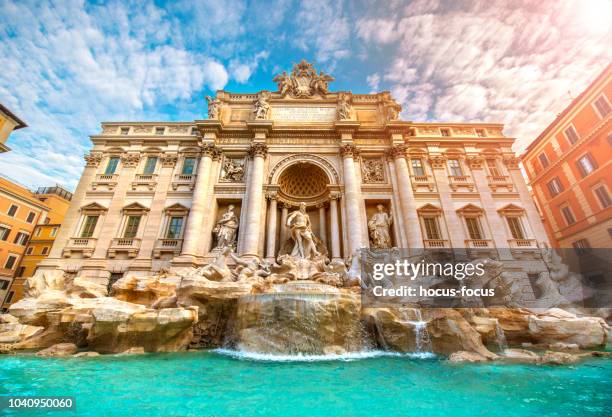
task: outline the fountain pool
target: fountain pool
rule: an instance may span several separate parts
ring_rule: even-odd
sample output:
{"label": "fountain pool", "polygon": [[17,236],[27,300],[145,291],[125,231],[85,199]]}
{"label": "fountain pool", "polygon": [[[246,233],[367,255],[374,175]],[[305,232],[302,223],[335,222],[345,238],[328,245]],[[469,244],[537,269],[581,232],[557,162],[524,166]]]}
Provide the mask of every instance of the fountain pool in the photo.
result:
{"label": "fountain pool", "polygon": [[451,364],[441,359],[375,352],[327,360],[321,356],[319,360],[277,361],[271,356],[261,356],[254,360],[240,354],[223,351],[195,351],[182,353],[59,359],[22,355],[0,356],[0,395],[74,395],[77,406],[77,411],[19,412],[4,415],[27,416],[166,416],[326,416],[345,415],[371,417],[378,416],[510,416],[604,416],[612,405],[612,398],[606,388],[612,380],[612,360],[589,360],[574,366],[555,367],[546,366],[485,364]]}

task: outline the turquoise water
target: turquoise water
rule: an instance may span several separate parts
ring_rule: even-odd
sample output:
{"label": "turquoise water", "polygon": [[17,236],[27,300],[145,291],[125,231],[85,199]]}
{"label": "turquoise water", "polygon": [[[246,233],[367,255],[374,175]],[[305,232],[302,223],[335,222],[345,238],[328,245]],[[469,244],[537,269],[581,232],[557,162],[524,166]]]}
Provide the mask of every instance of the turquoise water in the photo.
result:
{"label": "turquoise water", "polygon": [[516,416],[610,416],[612,404],[612,360],[592,360],[570,367],[477,364],[471,365],[453,365],[438,359],[422,359],[403,356],[383,356],[350,360],[326,360],[310,362],[286,362],[240,359],[216,352],[188,352],[184,353],[87,358],[45,359],[32,356],[0,356],[0,395],[73,395],[76,399],[77,411],[13,412],[2,415],[29,416],[178,416],[369,416],[485,416],[489,417]]}

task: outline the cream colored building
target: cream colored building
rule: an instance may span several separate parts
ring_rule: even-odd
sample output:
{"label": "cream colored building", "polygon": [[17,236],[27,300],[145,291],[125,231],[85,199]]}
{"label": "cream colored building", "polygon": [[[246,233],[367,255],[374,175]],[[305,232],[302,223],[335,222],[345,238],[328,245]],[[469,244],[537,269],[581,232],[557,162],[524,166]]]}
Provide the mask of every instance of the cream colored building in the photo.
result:
{"label": "cream colored building", "polygon": [[[391,237],[394,246],[405,248],[464,248],[508,261],[520,258],[548,240],[511,148],[514,139],[504,136],[501,124],[479,123],[426,123],[398,120],[400,107],[387,92],[366,94],[327,91],[332,78],[302,61],[289,73],[274,78],[280,89],[249,94],[218,91],[216,99],[209,98],[208,119],[185,122],[103,122],[101,133],[91,136],[94,148],[85,156],[86,166],[49,257],[38,268],[58,269],[105,282],[116,280],[125,273],[146,274],[171,266],[201,265],[214,257],[216,244],[213,231],[219,218],[233,205],[239,220],[235,251],[245,256],[273,259],[283,250],[288,237],[285,222],[289,211],[305,201],[314,234],[322,239],[330,259],[345,259],[360,248],[370,246],[367,220],[381,203],[393,218]],[[523,269],[515,272],[526,275],[531,272]],[[543,266],[534,262],[534,272]]]}
{"label": "cream colored building", "polygon": [[0,103],[0,153],[10,151],[10,148],[6,145],[6,141],[7,141],[11,133],[15,130],[27,127],[27,125],[7,108]]}

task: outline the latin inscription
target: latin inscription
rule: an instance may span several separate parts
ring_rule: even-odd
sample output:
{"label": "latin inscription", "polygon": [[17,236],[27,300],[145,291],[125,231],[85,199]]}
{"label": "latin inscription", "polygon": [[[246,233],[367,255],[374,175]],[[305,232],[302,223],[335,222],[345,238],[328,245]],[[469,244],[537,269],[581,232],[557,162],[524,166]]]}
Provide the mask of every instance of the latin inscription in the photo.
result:
{"label": "latin inscription", "polygon": [[315,107],[293,106],[284,106],[282,107],[273,107],[272,112],[272,119],[274,120],[290,122],[333,122],[336,118],[336,107]]}

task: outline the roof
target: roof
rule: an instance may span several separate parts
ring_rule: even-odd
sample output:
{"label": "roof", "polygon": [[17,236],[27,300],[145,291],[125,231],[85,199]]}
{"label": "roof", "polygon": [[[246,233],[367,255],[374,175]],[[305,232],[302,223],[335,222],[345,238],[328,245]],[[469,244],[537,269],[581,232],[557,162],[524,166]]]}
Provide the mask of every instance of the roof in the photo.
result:
{"label": "roof", "polygon": [[17,126],[13,129],[15,130],[27,127],[27,124],[18,117],[7,108],[0,103],[0,110],[17,123]]}

